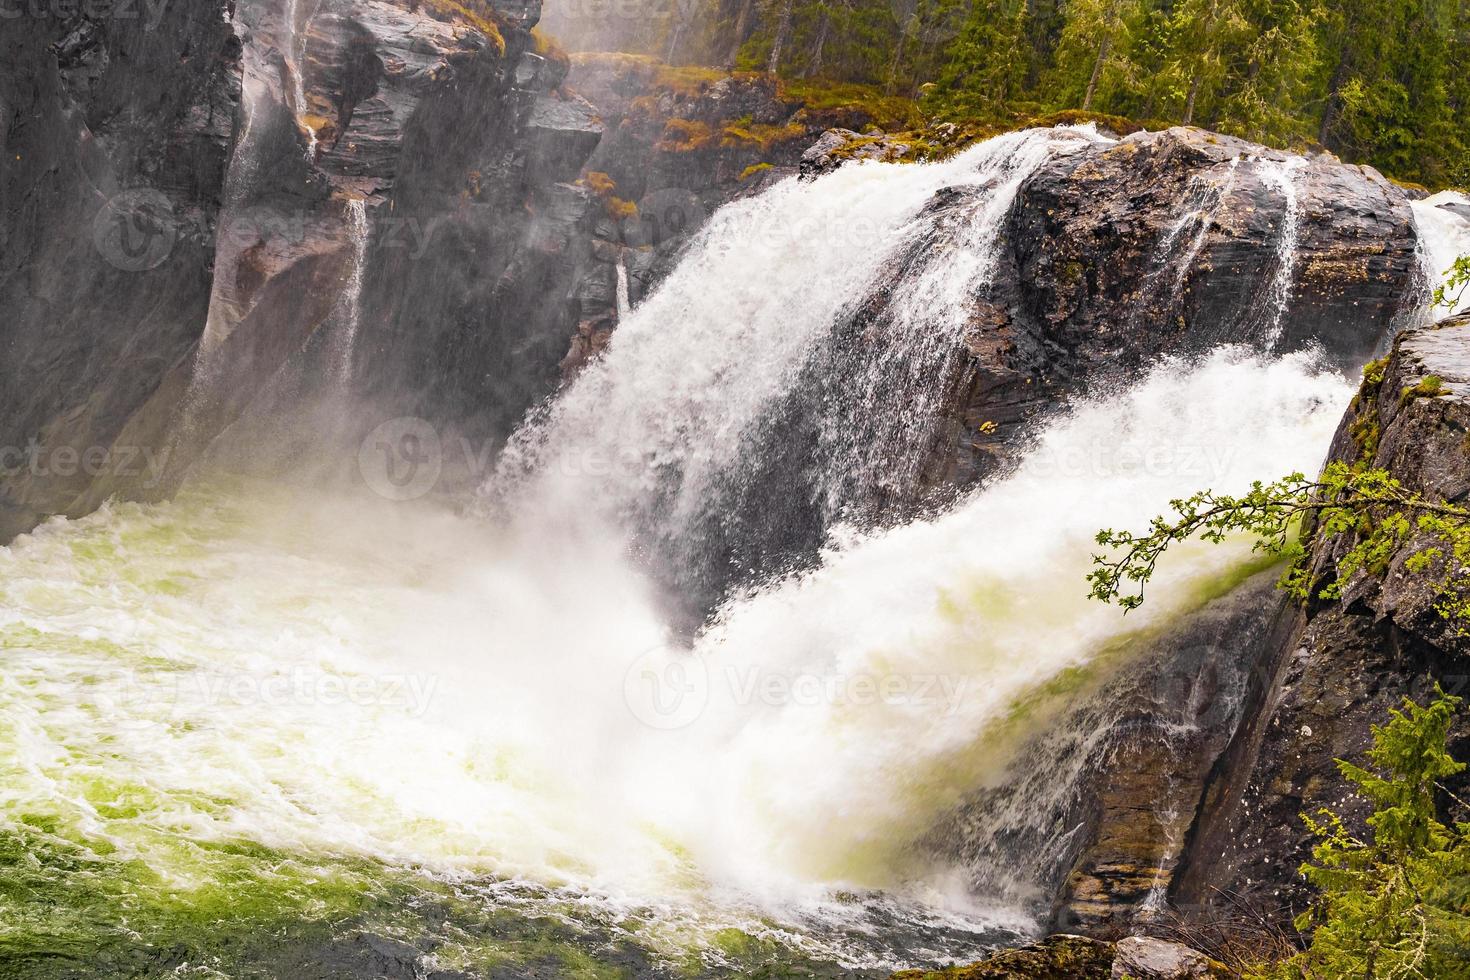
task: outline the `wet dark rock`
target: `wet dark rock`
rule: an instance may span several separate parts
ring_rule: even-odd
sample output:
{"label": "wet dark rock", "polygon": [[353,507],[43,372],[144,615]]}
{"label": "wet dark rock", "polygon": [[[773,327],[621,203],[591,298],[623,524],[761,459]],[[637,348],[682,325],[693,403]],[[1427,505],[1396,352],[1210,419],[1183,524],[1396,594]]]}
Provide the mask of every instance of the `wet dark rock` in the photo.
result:
{"label": "wet dark rock", "polygon": [[562,97],[548,95],[537,98],[525,126],[531,145],[528,172],[547,182],[561,182],[575,179],[601,139],[603,129],[595,108],[584,99],[576,96]]}
{"label": "wet dark rock", "polygon": [[[1407,696],[1423,702],[1438,682],[1452,692],[1463,689],[1470,647],[1463,622],[1446,619],[1433,610],[1424,577],[1405,571],[1404,562],[1424,545],[1411,539],[1379,572],[1363,571],[1344,584],[1342,600],[1317,600],[1295,613],[1294,627],[1267,659],[1250,724],[1241,729],[1209,785],[1173,897],[1185,908],[1201,906],[1207,911],[1225,895],[1275,913],[1282,922],[1305,907],[1311,892],[1296,870],[1309,856],[1310,839],[1299,815],[1327,805],[1345,815],[1351,828],[1361,831],[1370,809],[1338,772],[1334,759],[1360,759],[1371,744],[1371,729]],[[1399,337],[1378,381],[1368,380],[1345,420],[1332,447],[1331,459],[1383,467],[1406,486],[1433,498],[1463,505],[1470,497],[1470,319],[1462,318],[1433,329],[1412,330]],[[1316,570],[1327,577],[1350,541],[1318,538],[1312,544]],[[1445,379],[1440,395],[1430,397],[1405,396],[1430,373]],[[1450,744],[1458,758],[1470,754],[1470,737],[1460,729]],[[1462,776],[1450,786],[1463,799]]]}
{"label": "wet dark rock", "polygon": [[1198,980],[1232,976],[1225,966],[1186,946],[1148,937],[1128,937],[1118,941],[1110,975],[1111,980]]}
{"label": "wet dark rock", "polygon": [[[1270,287],[1281,271],[1284,204],[1279,175],[1285,156],[1226,136],[1182,128],[1130,136],[1117,143],[1089,143],[1076,152],[1053,156],[1023,185],[1012,213],[996,289],[977,298],[968,365],[956,391],[953,424],[960,437],[936,456],[935,478],[986,472],[1010,454],[1013,437],[1029,418],[1085,379],[1132,373],[1162,354],[1198,352],[1229,342],[1277,352],[1318,346],[1344,366],[1362,364],[1423,302],[1412,213],[1401,191],[1370,169],[1312,160],[1290,174],[1300,207],[1296,256],[1285,313],[1278,312]],[[965,207],[962,201],[936,201],[934,207]]]}
{"label": "wet dark rock", "polygon": [[1115,943],[1077,935],[1057,934],[1028,946],[1002,951],[979,963],[936,970],[906,970],[893,975],[893,980],[1067,980],[1203,980],[1232,976],[1224,966],[1196,951],[1180,944],[1142,937],[1128,937]]}
{"label": "wet dark rock", "polygon": [[[343,7],[303,2],[294,43],[275,3],[165,4],[156,28],[144,18],[20,18],[0,37],[0,131],[8,160],[0,179],[0,299],[10,313],[0,331],[7,354],[0,371],[0,446],[14,447],[0,473],[0,542],[54,513],[84,514],[111,494],[149,498],[165,496],[218,434],[280,390],[321,394],[321,327],[329,322],[353,270],[348,202],[363,199],[370,223],[356,379],[393,413],[419,412],[436,420],[483,419],[479,433],[503,432],[552,388],[577,322],[599,201],[571,183],[599,138],[596,112],[559,85],[566,60],[532,52],[537,3],[507,3],[498,25],[407,0],[373,0]],[[212,305],[218,338],[202,380],[196,354]],[[240,187],[226,191],[230,156],[248,152]],[[94,466],[47,466],[57,452],[107,460]],[[246,76],[259,97],[247,125],[239,103]],[[145,457],[167,461],[163,480],[140,464]],[[179,436],[185,400],[191,404],[187,439]]]}
{"label": "wet dark rock", "polygon": [[1115,953],[1114,944],[1081,936],[1055,935],[1035,944],[1017,949],[1003,951],[987,960],[967,966],[953,967],[935,971],[911,970],[894,974],[893,980],[986,980],[1005,978],[1028,980],[1098,980],[1109,976]]}
{"label": "wet dark rock", "polygon": [[[0,171],[0,434],[0,542],[28,529],[46,515],[64,510],[90,480],[89,471],[118,467],[116,456],[99,461],[130,416],[191,353],[203,326],[210,291],[215,232],[240,85],[240,44],[224,15],[227,3],[204,1],[173,6],[155,27],[147,17],[9,17],[0,33],[0,130],[5,156]],[[70,455],[90,452],[93,465],[68,465]]]}

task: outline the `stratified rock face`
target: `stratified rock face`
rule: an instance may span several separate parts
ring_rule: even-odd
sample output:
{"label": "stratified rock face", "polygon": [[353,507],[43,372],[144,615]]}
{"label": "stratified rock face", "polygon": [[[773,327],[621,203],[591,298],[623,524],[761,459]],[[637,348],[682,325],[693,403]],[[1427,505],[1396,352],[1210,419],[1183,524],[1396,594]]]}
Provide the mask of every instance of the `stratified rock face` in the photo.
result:
{"label": "stratified rock face", "polygon": [[150,471],[140,449],[123,459],[109,448],[130,415],[190,353],[203,327],[210,293],[215,229],[240,90],[240,42],[225,16],[226,0],[198,0],[157,11],[145,4],[125,5],[134,16],[111,16],[114,5],[33,5],[7,14],[0,34],[0,353],[0,543],[64,506],[98,474]]}
{"label": "stratified rock face", "polygon": [[0,128],[7,158],[0,176],[0,339],[5,351],[0,380],[0,542],[54,513],[83,514],[111,494],[162,497],[224,428],[276,397],[281,411],[351,380],[388,397],[386,411],[422,412],[434,419],[483,418],[486,430],[502,430],[554,387],[587,283],[603,283],[612,304],[611,263],[594,261],[587,228],[602,208],[575,180],[602,127],[590,105],[559,88],[567,65],[531,37],[540,4],[454,0],[224,0],[137,7],[137,18],[56,11],[6,20],[0,66]]}
{"label": "stratified rock face", "polygon": [[[1336,770],[1335,759],[1360,759],[1371,744],[1371,729],[1407,696],[1424,701],[1438,681],[1448,690],[1462,690],[1470,667],[1470,624],[1446,619],[1434,610],[1426,577],[1406,571],[1403,564],[1425,544],[1411,539],[1378,573],[1360,572],[1344,584],[1342,600],[1312,603],[1267,663],[1257,711],[1226,754],[1207,793],[1173,897],[1184,906],[1209,905],[1226,892],[1285,918],[1302,908],[1309,894],[1296,869],[1309,857],[1310,841],[1299,815],[1325,805],[1347,814],[1360,830],[1368,808]],[[1465,505],[1470,495],[1470,319],[1459,318],[1434,329],[1412,330],[1399,337],[1386,364],[1376,365],[1339,432],[1330,457],[1386,469],[1404,485],[1432,499]],[[1318,575],[1329,576],[1350,541],[1317,539],[1312,549]],[[1420,396],[1416,387],[1431,374],[1443,380],[1437,396]],[[1451,749],[1460,759],[1470,753],[1470,741],[1463,728]]]}
{"label": "stratified rock face", "polygon": [[1314,342],[1347,365],[1361,364],[1379,345],[1411,292],[1416,266],[1413,214],[1403,193],[1373,170],[1326,161],[1305,161],[1235,139],[1183,127],[1161,132],[1136,134],[1081,156],[1060,158],[1037,173],[1024,189],[1017,230],[1024,301],[1045,339],[1074,349],[1085,344],[1088,359],[1135,358],[1141,349],[1199,349],[1230,341],[1294,351]]}

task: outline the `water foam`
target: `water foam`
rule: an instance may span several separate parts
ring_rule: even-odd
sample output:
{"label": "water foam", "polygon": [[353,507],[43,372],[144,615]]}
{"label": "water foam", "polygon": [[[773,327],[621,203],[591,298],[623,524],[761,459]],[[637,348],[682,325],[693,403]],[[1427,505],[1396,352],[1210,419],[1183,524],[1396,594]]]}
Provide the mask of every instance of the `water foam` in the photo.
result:
{"label": "water foam", "polygon": [[[3,826],[45,813],[60,833],[159,868],[185,890],[211,875],[181,843],[245,839],[290,852],[365,857],[447,873],[521,878],[719,924],[772,915],[799,936],[850,914],[832,896],[874,888],[917,916],[944,914],[977,930],[1022,924],[1023,915],[965,897],[949,867],[914,862],[913,844],[966,793],[1000,776],[1015,740],[1006,725],[1013,702],[1066,670],[1202,601],[1216,577],[1249,561],[1248,545],[1185,549],[1162,570],[1149,606],[1132,617],[1086,601],[1083,579],[1092,533],[1102,525],[1134,525],[1197,485],[1236,489],[1265,473],[1316,466],[1351,390],[1298,356],[1268,363],[1228,351],[1197,364],[1169,363],[1132,390],[1083,403],[1050,427],[1018,473],[936,520],[833,540],[818,571],[773,583],[729,605],[691,652],[673,648],[650,592],[616,538],[497,530],[453,514],[381,502],[195,489],[171,505],[115,505],[80,521],[56,520],[0,552],[0,630],[8,665],[3,697]],[[861,961],[869,947],[825,952]]]}

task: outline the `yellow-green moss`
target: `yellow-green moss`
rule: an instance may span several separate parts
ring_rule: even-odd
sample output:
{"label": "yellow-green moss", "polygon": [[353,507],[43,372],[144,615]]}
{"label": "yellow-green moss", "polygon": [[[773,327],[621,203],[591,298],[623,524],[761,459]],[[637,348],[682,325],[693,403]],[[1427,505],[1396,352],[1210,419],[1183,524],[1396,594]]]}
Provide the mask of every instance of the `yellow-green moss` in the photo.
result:
{"label": "yellow-green moss", "polygon": [[721,131],[721,143],[725,146],[734,146],[746,143],[757,146],[764,152],[779,144],[793,140],[805,139],[808,135],[808,129],[799,123],[789,123],[785,125],[755,124],[740,125],[738,123],[726,125]]}
{"label": "yellow-green moss", "polygon": [[923,127],[926,119],[915,101],[908,98],[884,93],[879,87],[855,83],[843,83],[818,80],[782,80],[777,90],[786,100],[800,102],[810,111],[859,110],[867,115],[873,124],[885,129],[911,130]]}
{"label": "yellow-green moss", "polygon": [[1431,398],[1436,397],[1444,393],[1443,381],[1439,376],[1430,374],[1414,385],[1405,387],[1400,394],[1400,403],[1401,407],[1418,398]]}
{"label": "yellow-green moss", "polygon": [[606,172],[591,171],[581,180],[600,200],[606,213],[616,221],[637,216],[638,210],[635,203],[616,196],[616,183]]}
{"label": "yellow-green moss", "polygon": [[505,55],[506,45],[501,29],[501,24],[493,8],[483,0],[425,0],[429,14],[439,20],[462,23],[475,29],[484,35],[501,56]]}
{"label": "yellow-green moss", "polygon": [[1081,110],[1064,110],[1034,116],[1025,122],[1026,127],[1049,127],[1094,124],[1100,128],[1109,130],[1120,136],[1124,136],[1147,129],[1158,129],[1167,128],[1167,124],[1140,122],[1125,117]]}
{"label": "yellow-green moss", "polygon": [[743,181],[764,171],[772,169],[772,165],[766,162],[762,162],[746,167],[740,174],[738,180]]}
{"label": "yellow-green moss", "polygon": [[703,121],[678,118],[672,118],[666,122],[662,138],[657,145],[657,149],[669,152],[688,152],[708,147],[714,140],[715,136],[711,127]]}

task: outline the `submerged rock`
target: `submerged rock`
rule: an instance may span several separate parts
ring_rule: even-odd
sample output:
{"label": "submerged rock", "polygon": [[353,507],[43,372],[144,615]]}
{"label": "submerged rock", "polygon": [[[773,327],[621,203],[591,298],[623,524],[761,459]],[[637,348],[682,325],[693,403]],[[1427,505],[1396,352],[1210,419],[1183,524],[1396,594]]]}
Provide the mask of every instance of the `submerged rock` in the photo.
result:
{"label": "submerged rock", "polygon": [[893,980],[989,980],[1003,978],[1021,978],[1025,980],[1097,980],[1108,977],[1115,957],[1115,944],[1080,936],[1062,934],[1050,937],[1031,946],[1003,951],[980,963],[934,971],[910,970],[894,974]]}
{"label": "submerged rock", "polygon": [[936,970],[906,970],[893,975],[893,980],[1049,980],[1201,980],[1231,976],[1223,965],[1186,946],[1147,937],[1127,937],[1115,943],[1077,935],[1057,934],[1029,946],[1002,951],[979,963]]}

